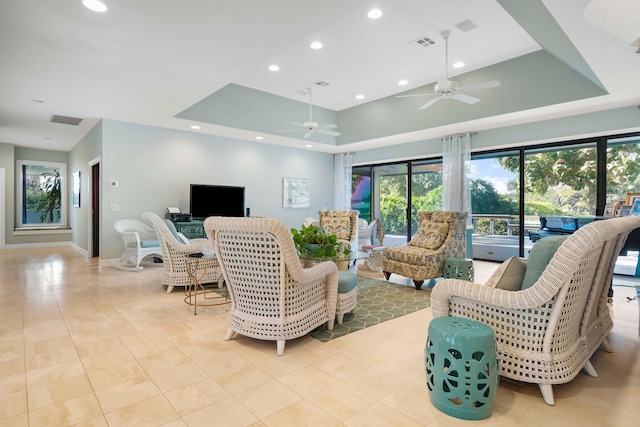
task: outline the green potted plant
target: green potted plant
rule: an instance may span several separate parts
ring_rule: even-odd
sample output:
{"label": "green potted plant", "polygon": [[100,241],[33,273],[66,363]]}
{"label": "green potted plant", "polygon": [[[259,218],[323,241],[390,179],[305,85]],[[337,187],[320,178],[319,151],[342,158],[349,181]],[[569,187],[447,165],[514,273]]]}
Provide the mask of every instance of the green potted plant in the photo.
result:
{"label": "green potted plant", "polygon": [[292,228],[291,231],[295,247],[300,254],[310,254],[314,257],[323,257],[332,258],[344,254],[349,254],[350,250],[345,244],[337,241],[336,235],[328,234],[321,227],[314,225],[305,226],[303,224],[300,230]]}

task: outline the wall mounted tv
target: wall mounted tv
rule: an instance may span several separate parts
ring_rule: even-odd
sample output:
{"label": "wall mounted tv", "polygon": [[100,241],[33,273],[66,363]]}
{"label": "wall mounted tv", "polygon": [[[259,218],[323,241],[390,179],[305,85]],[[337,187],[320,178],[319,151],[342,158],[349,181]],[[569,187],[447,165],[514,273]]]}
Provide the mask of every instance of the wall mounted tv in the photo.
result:
{"label": "wall mounted tv", "polygon": [[194,220],[201,220],[210,216],[245,217],[245,187],[192,184],[190,186],[190,212]]}

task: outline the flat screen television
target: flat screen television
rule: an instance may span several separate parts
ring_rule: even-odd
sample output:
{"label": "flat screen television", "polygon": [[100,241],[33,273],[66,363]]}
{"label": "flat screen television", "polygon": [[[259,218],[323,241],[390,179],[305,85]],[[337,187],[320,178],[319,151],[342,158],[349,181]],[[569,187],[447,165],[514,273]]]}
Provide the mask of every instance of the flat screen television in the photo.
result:
{"label": "flat screen television", "polygon": [[194,220],[202,220],[210,216],[245,217],[245,187],[212,185],[190,184],[190,212]]}

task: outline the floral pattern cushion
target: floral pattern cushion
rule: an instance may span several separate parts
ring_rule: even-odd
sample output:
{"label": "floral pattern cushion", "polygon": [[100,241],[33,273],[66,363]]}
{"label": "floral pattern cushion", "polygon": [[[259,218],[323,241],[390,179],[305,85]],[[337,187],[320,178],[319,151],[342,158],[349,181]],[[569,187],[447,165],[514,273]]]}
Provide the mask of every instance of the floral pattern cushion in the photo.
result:
{"label": "floral pattern cushion", "polygon": [[349,240],[351,231],[351,217],[324,217],[320,219],[320,226],[324,229],[327,234],[336,235],[337,239],[344,240]]}
{"label": "floral pattern cushion", "polygon": [[441,223],[423,220],[420,224],[418,231],[409,243],[409,245],[427,249],[436,250],[443,244],[447,236],[449,229],[449,223]]}

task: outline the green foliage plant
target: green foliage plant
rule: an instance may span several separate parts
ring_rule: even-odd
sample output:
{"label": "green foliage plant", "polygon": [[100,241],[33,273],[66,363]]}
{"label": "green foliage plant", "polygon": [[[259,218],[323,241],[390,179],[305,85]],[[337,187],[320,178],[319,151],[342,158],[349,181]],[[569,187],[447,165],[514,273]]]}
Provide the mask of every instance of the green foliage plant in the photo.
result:
{"label": "green foliage plant", "polygon": [[[314,257],[323,258],[321,257],[333,258],[343,254],[349,254],[350,250],[342,242],[338,242],[336,235],[326,233],[324,229],[316,225],[302,226],[300,230],[291,227],[292,238],[297,251],[301,254],[310,254]],[[318,245],[318,249],[311,250],[308,245]]]}
{"label": "green foliage plant", "polygon": [[53,223],[56,216],[59,218],[61,209],[61,179],[59,171],[56,170],[54,173],[47,173],[43,174],[44,180],[40,186],[40,190],[33,201],[35,205],[35,210],[42,212],[40,219],[42,223]]}

